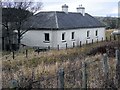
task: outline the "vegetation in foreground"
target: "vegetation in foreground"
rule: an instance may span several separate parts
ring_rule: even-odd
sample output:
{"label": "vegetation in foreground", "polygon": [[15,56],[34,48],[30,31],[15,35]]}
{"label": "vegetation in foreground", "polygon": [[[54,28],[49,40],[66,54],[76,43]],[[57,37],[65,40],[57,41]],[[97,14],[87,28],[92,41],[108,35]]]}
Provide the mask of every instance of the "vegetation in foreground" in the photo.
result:
{"label": "vegetation in foreground", "polygon": [[[21,87],[26,87],[23,85],[26,85],[30,83],[28,82],[32,77],[34,71],[34,80],[39,80],[40,77],[45,76],[53,76],[57,74],[58,70],[58,69],[63,68],[66,72],[71,70],[75,70],[76,69],[81,68],[81,63],[86,60],[90,61],[94,61],[95,60],[100,61],[102,56],[101,53],[106,53],[98,50],[102,50],[98,48],[100,48],[100,47],[106,50],[105,48],[107,43],[107,47],[111,49],[113,42],[112,44],[112,42],[108,44],[108,42],[104,42],[104,44],[102,43],[91,45],[87,45],[80,48],[81,47],[78,47],[71,49],[56,51],[58,50],[52,50],[47,52],[43,52],[39,53],[39,55],[36,53],[32,53],[34,52],[29,53],[29,55],[27,59],[22,53],[16,54],[17,55],[15,59],[9,59],[10,57],[7,58],[7,60],[3,60],[3,68],[2,66],[3,72],[3,87],[8,87],[9,85],[8,81],[12,80],[10,79],[14,79],[18,80],[23,83],[24,81],[24,84],[21,84]],[[115,63],[113,58],[114,56],[110,57],[110,60],[111,58],[111,66],[113,74],[114,75],[115,68],[113,63]],[[99,65],[97,61],[97,64],[95,64],[92,66],[90,66],[90,68],[94,67],[93,69],[94,71],[95,66],[98,65]],[[110,56],[114,53],[114,49],[113,52],[112,52],[108,53],[109,55]],[[89,87],[93,87],[92,83],[91,86]],[[115,46],[115,41],[114,44],[113,46]],[[92,72],[92,69],[89,71]],[[65,87],[69,87],[69,84],[68,86]],[[99,84],[98,87],[100,87]],[[95,47],[96,45],[96,49]],[[111,47],[109,47],[110,45]],[[22,80],[21,78],[22,76]],[[91,56],[88,56],[89,55]]]}
{"label": "vegetation in foreground", "polygon": [[[101,52],[102,53],[107,53],[110,57],[110,66],[111,70],[110,73],[111,77],[114,77],[115,75],[115,60],[112,58],[114,58],[115,48],[113,48],[118,46],[118,45],[117,41],[106,42],[104,41],[105,42],[100,42],[92,44],[85,45],[81,47],[76,47],[71,49],[63,50],[51,50],[47,52],[42,52],[38,54],[39,53],[34,52],[34,50],[30,49],[29,50],[28,56],[26,59],[25,54],[25,50],[22,50],[15,54],[15,59],[12,59],[12,54],[6,55],[3,58],[3,68],[2,66],[3,72],[3,87],[9,87],[9,80],[10,82],[13,78],[14,79],[18,80],[20,88],[21,87],[25,87],[31,83],[29,82],[32,78],[33,81],[33,75],[34,77],[34,81],[40,80],[41,77],[46,76],[55,76],[60,68],[64,68],[65,72],[67,72],[73,70],[80,69],[81,67],[81,63],[85,61],[90,62],[95,60],[97,62],[95,63],[90,65],[88,71],[89,69],[89,87],[103,87],[101,86],[103,85],[98,83],[100,79],[101,84],[102,83],[104,83],[101,81],[103,77],[102,72],[102,68],[100,71],[100,64],[102,56]],[[70,84],[66,84],[65,87],[80,87],[79,85],[75,84],[73,84],[78,86],[74,86]],[[97,70],[100,76],[101,77],[95,75],[95,74],[96,69]],[[96,76],[96,79],[92,79],[95,77]],[[99,66],[98,67],[98,68],[95,67]],[[93,85],[96,84],[97,83],[97,85]],[[72,74],[71,72],[70,75]],[[53,84],[55,83],[54,81]],[[98,77],[99,79],[97,79]]]}

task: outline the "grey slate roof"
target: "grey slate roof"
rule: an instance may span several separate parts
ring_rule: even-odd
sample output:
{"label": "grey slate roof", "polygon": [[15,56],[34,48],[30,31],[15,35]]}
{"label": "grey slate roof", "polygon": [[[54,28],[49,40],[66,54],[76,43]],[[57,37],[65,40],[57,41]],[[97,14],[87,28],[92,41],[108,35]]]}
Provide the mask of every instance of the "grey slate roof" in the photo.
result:
{"label": "grey slate roof", "polygon": [[54,11],[50,11],[52,12],[41,12],[35,15],[30,17],[25,21],[23,25],[23,29],[37,29],[35,30],[39,29],[37,30],[44,29],[49,29],[53,30],[56,29],[54,30],[61,29],[68,29],[83,28],[88,28],[105,27],[105,25],[104,25],[99,21],[97,19],[86,13],[85,16],[81,16],[83,15],[81,13],[77,13],[76,11],[76,13],[70,12],[69,13]]}

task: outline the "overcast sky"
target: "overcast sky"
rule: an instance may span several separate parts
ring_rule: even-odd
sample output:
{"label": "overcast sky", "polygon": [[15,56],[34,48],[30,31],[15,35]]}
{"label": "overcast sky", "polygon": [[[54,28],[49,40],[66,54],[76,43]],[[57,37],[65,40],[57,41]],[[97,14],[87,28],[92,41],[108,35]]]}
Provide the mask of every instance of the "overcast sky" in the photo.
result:
{"label": "overcast sky", "polygon": [[[62,10],[61,6],[65,4],[67,4],[69,6],[68,11],[71,12],[75,12],[77,11],[76,8],[77,7],[82,4],[82,6],[86,7],[85,8],[85,12],[91,14],[89,15],[98,16],[110,16],[115,17],[113,16],[118,16],[118,3],[120,0],[33,0],[31,1],[43,2],[43,7],[41,11],[62,11]],[[25,0],[12,0],[15,1],[27,1]],[[1,0],[4,1],[13,1],[11,0]]]}
{"label": "overcast sky", "polygon": [[94,16],[111,16],[115,17],[113,16],[118,16],[118,1],[120,1],[120,0],[42,0],[43,4],[43,7],[41,11],[59,11],[63,10],[61,8],[62,5],[67,4],[69,7],[68,11],[71,12],[76,12],[76,7],[77,7],[82,4],[82,6],[86,7],[85,8],[85,12],[90,14]]}

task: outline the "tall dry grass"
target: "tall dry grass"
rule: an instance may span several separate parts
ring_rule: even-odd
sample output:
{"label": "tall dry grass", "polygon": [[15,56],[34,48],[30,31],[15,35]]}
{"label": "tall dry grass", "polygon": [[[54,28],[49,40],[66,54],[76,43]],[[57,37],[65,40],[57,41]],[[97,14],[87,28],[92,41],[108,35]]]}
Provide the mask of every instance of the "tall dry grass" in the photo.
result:
{"label": "tall dry grass", "polygon": [[[18,80],[19,84],[19,86],[24,87],[28,85],[29,85],[30,81],[33,80],[40,80],[41,77],[46,76],[53,76],[57,74],[59,68],[64,68],[65,72],[68,72],[72,70],[80,69],[81,67],[81,63],[84,61],[88,62],[97,61],[92,64],[90,64],[88,69],[89,75],[89,87],[101,87],[102,84],[99,84],[100,81],[102,83],[101,79],[103,78],[102,74],[102,69],[101,59],[102,55],[101,54],[93,56],[86,56],[86,53],[90,51],[92,48],[104,45],[107,42],[100,42],[98,43],[97,43],[86,45],[80,48],[80,47],[64,50],[52,50],[45,52],[37,53],[33,51],[35,50],[28,50],[28,58],[26,58],[25,54],[25,50],[21,50],[21,51],[15,53],[15,59],[12,59],[12,53],[8,55],[3,56],[2,68],[3,70],[2,76],[3,82],[3,87],[7,88],[8,86],[9,88],[9,82],[13,79],[14,79]],[[112,58],[110,58],[110,62],[109,62],[111,70],[110,73],[110,75],[111,79],[114,75],[115,77],[115,60]],[[79,79],[75,82],[77,83],[73,85],[72,83],[66,84],[65,83],[65,87],[76,87],[80,86],[81,83]],[[72,80],[71,78],[71,82],[73,82]],[[68,80],[67,77],[66,80]],[[97,72],[98,74],[95,73]],[[79,86],[74,86],[77,85]],[[71,72],[70,74],[72,74]],[[79,78],[79,76],[77,77]],[[77,75],[77,72],[76,73]],[[98,77],[95,77],[96,76]],[[102,77],[99,77],[100,76]]]}
{"label": "tall dry grass", "polygon": [[[81,65],[83,61],[86,61],[88,64],[88,69],[87,69],[89,74],[88,75],[89,79],[88,77],[89,82],[88,83],[89,87],[93,88],[98,87],[96,88],[101,87],[102,83],[103,76],[102,67],[102,60],[101,62],[102,55],[94,55],[96,56],[87,57],[83,59],[75,58],[75,59],[71,61],[72,60],[67,60],[62,62],[48,63],[50,64],[43,62],[42,61],[39,65],[32,67],[28,67],[24,66],[24,63],[23,65],[18,67],[18,70],[14,70],[14,68],[13,68],[9,70],[3,70],[3,87],[9,87],[9,81],[13,79],[14,79],[18,80],[21,87],[25,87],[25,86],[29,85],[31,78],[35,81],[40,80],[40,78],[44,76],[48,77],[57,75],[58,70],[61,68],[63,68],[65,72],[65,74],[69,73],[69,71],[76,70],[82,68],[82,65]],[[110,67],[110,74],[112,78],[115,74],[115,60],[112,58],[110,58],[110,63],[109,61]],[[77,87],[80,85],[76,86],[72,85],[74,83],[67,83],[67,81],[65,81],[66,83],[65,82],[65,87]],[[68,80],[68,77],[67,79],[68,75],[65,80]],[[72,76],[71,79],[69,79],[70,80],[74,79],[73,78]],[[72,73],[68,74],[70,75],[74,74]],[[76,74],[78,72],[77,70]],[[81,82],[80,80],[79,83]],[[79,76],[78,78],[80,78]],[[100,83],[101,81],[101,85]],[[55,84],[54,82],[53,84]],[[76,83],[75,85],[77,85]]]}

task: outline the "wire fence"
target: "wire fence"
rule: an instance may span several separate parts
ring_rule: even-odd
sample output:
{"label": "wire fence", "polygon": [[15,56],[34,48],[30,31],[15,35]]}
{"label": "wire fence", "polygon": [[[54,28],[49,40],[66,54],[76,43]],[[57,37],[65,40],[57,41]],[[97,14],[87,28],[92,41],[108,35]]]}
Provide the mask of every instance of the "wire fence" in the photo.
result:
{"label": "wire fence", "polygon": [[[107,54],[103,54],[103,58],[102,56],[101,60],[96,60],[89,62],[88,63],[86,59],[86,61],[81,63],[80,68],[74,69],[67,71],[64,70],[64,68],[60,68],[56,74],[57,75],[51,76],[40,76],[39,80],[35,81],[34,78],[34,74],[31,79],[31,80],[28,85],[24,86],[24,88],[29,88],[29,90],[31,89],[38,88],[87,88],[85,89],[90,88],[120,88],[120,56],[120,51],[118,50],[116,50],[116,54],[115,52],[116,58],[113,60],[117,60],[112,64],[115,64],[115,67],[112,67],[110,63],[111,63]],[[20,88],[20,85],[16,86],[15,82],[13,85],[12,83],[12,88]]]}
{"label": "wire fence", "polygon": [[[91,62],[88,62],[86,59],[85,62],[79,63],[80,68],[75,68],[75,66],[74,64],[67,68],[70,68],[66,70],[63,68],[64,69],[59,68],[58,72],[56,72],[56,74],[52,76],[46,75],[47,76],[43,75],[39,76],[38,80],[37,78],[36,80],[33,73],[32,76],[29,80],[21,80],[23,79],[18,80],[14,79],[10,81],[10,87],[15,88],[28,88],[29,90],[33,88],[95,88],[102,87],[100,88],[107,87],[111,87],[118,88],[120,87],[119,83],[120,83],[119,77],[120,67],[119,68],[120,60],[120,55],[119,50],[116,50],[116,54],[115,52],[116,58],[115,57],[116,62],[114,63],[115,65],[115,67],[109,65],[112,65],[110,60],[109,59],[108,55],[103,55],[103,56],[101,60],[91,60]],[[12,57],[14,59],[19,56],[13,52],[10,53],[12,54],[4,57],[2,58],[6,58]],[[31,57],[26,49],[24,52],[24,58],[26,58]],[[34,69],[33,72],[34,74]],[[108,82],[110,83],[107,83]]]}
{"label": "wire fence", "polygon": [[[46,48],[40,49],[42,48],[37,47],[39,48],[33,48],[33,49],[32,53],[28,48],[30,47],[26,47],[24,46],[21,50],[15,51],[14,50],[9,53],[11,54],[7,55],[3,55],[3,57],[1,57],[1,61],[2,60],[14,59],[20,56],[19,53],[20,55],[20,53],[24,55],[22,55],[23,57],[21,58],[29,58],[31,55],[31,53],[33,57],[33,55],[36,56],[40,56],[41,53],[46,52],[50,50],[51,50],[53,49],[49,46]],[[74,41],[73,43],[73,46],[70,48],[81,47],[87,45],[94,44],[95,42],[98,43],[101,41],[104,42],[102,41],[107,42],[116,41],[117,39],[117,37],[112,35],[110,36],[105,38],[105,40],[103,40],[103,37],[99,42],[98,39],[94,41],[93,42],[93,38],[91,42],[88,42],[87,39],[85,44],[82,44],[82,41],[80,41],[79,45],[76,46]],[[68,48],[69,50],[67,42],[65,45],[65,49],[67,50]],[[58,50],[59,52],[60,48],[60,44],[59,46],[58,44],[56,50]]]}

